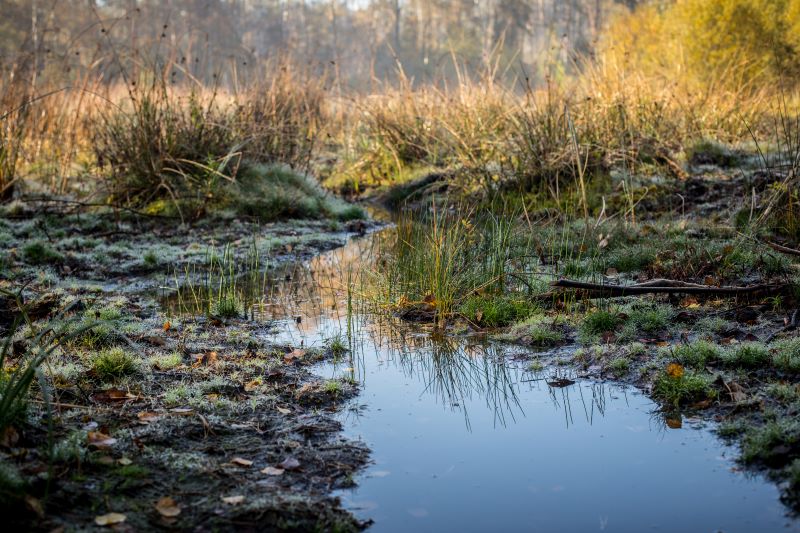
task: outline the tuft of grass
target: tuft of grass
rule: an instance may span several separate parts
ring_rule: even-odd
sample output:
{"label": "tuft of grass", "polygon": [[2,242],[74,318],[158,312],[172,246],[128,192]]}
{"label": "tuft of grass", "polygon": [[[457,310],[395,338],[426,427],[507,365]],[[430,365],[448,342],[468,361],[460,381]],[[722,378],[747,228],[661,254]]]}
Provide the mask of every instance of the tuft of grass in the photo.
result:
{"label": "tuft of grass", "polygon": [[134,355],[119,347],[113,347],[98,352],[91,360],[91,368],[95,375],[102,381],[111,381],[136,374],[139,370],[139,365]]}
{"label": "tuft of grass", "polygon": [[323,385],[322,389],[325,393],[337,396],[341,394],[343,390],[342,384],[339,380],[334,379],[328,380]]}
{"label": "tuft of grass", "polygon": [[623,321],[617,312],[606,310],[597,310],[586,315],[580,327],[582,332],[587,335],[597,335],[608,332],[614,331]]}
{"label": "tuft of grass", "polygon": [[794,337],[777,341],[771,345],[773,356],[773,363],[777,368],[786,372],[796,373],[800,372],[800,337]]}
{"label": "tuft of grass", "polygon": [[800,443],[800,423],[790,418],[782,418],[771,421],[764,425],[748,430],[742,439],[741,452],[742,461],[747,464],[755,463],[770,466],[782,466],[788,459],[782,450],[786,448],[795,449]]}
{"label": "tuft of grass", "polygon": [[655,334],[668,329],[670,321],[673,315],[673,311],[671,307],[666,305],[633,305],[628,313],[628,317],[625,325],[635,329],[637,333]]}
{"label": "tuft of grass", "polygon": [[653,395],[658,399],[677,408],[683,405],[707,399],[713,399],[717,397],[717,392],[712,385],[713,379],[708,375],[689,370],[680,374],[679,376],[671,375],[666,371],[662,371],[657,375],[653,385]]}
{"label": "tuft of grass", "polygon": [[724,364],[731,367],[752,369],[764,367],[770,364],[772,358],[769,349],[763,344],[756,342],[749,342],[727,349],[722,355],[722,360]]}
{"label": "tuft of grass", "polygon": [[459,310],[463,315],[473,322],[491,327],[502,327],[527,318],[538,308],[526,300],[511,296],[497,295],[499,296],[471,296],[461,306]]}
{"label": "tuft of grass", "polygon": [[699,340],[686,344],[680,344],[664,352],[676,362],[691,368],[700,369],[704,367],[709,363],[717,362],[723,357],[723,350],[717,345],[703,340]]}
{"label": "tuft of grass", "polygon": [[41,265],[57,263],[61,263],[64,259],[63,255],[58,252],[49,245],[41,241],[35,241],[25,245],[22,250],[22,255],[26,262],[32,265]]}
{"label": "tuft of grass", "polygon": [[348,350],[344,336],[340,333],[336,334],[327,340],[327,346],[332,355],[336,358],[338,358],[345,354]]}
{"label": "tuft of grass", "polygon": [[219,296],[214,302],[212,308],[212,314],[221,318],[239,318],[243,313],[243,308],[242,303],[235,291],[230,290]]}
{"label": "tuft of grass", "polygon": [[619,378],[624,376],[628,374],[630,370],[630,360],[625,357],[617,357],[610,362],[607,367],[608,371],[612,373],[615,377]]}
{"label": "tuft of grass", "polygon": [[162,370],[168,370],[173,369],[179,366],[184,362],[180,352],[175,351],[169,354],[158,355],[150,357],[149,361],[152,366]]}

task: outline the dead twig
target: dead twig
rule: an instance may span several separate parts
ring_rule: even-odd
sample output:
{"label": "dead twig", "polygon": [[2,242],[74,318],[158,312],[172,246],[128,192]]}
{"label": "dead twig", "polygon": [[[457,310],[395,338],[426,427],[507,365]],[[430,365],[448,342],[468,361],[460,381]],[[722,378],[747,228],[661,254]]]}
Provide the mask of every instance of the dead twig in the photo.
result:
{"label": "dead twig", "polygon": [[677,293],[733,296],[759,294],[777,294],[787,290],[788,285],[768,285],[764,284],[741,287],[713,287],[673,280],[654,280],[647,282],[633,285],[623,286],[583,282],[565,279],[560,279],[551,283],[551,286],[560,288],[581,290],[597,296],[625,296],[639,294],[666,293]]}
{"label": "dead twig", "polygon": [[800,250],[795,249],[783,246],[773,242],[766,242],[770,247],[779,252],[790,255],[800,256]]}

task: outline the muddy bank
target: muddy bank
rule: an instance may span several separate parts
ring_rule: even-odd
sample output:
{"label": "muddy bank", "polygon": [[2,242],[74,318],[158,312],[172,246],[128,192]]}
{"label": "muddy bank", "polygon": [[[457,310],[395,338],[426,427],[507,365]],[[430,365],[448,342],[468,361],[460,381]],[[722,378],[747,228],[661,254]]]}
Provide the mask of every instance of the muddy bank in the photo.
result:
{"label": "muddy bank", "polygon": [[[309,371],[310,364],[341,355],[333,346],[306,347],[273,341],[275,330],[272,322],[246,320],[243,308],[223,316],[213,310],[202,316],[167,316],[156,303],[160,293],[188,279],[185,272],[200,274],[208,263],[209,250],[228,246],[231,266],[242,263],[255,252],[265,272],[278,271],[285,265],[342,245],[349,236],[369,230],[370,222],[299,221],[262,225],[232,220],[208,220],[190,227],[155,219],[107,214],[46,214],[18,204],[2,223],[3,258],[2,285],[9,291],[20,291],[32,322],[19,326],[9,356],[12,365],[23,363],[26,354],[42,347],[54,347],[28,403],[2,439],[2,490],[5,509],[16,527],[35,530],[113,528],[124,529],[354,530],[364,527],[329,496],[332,490],[353,484],[352,474],[366,463],[369,451],[363,445],[340,437],[341,424],[331,417],[343,400],[357,393],[357,384],[346,380],[320,380]],[[9,329],[18,304],[10,299],[4,311],[4,326]]]}

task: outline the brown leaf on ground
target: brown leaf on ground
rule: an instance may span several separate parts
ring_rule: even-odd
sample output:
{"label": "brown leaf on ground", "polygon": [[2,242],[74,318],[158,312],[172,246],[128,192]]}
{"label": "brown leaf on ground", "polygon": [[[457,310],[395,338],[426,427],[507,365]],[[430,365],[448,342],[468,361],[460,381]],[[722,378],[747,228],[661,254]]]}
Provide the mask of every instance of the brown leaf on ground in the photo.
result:
{"label": "brown leaf on ground", "polygon": [[682,419],[679,414],[675,417],[669,417],[664,420],[668,428],[673,429],[680,429],[682,426]]}
{"label": "brown leaf on ground", "polygon": [[246,459],[239,457],[234,457],[230,462],[230,463],[235,465],[244,467],[248,467],[252,466],[253,462],[254,461]]}
{"label": "brown leaf on ground", "polygon": [[168,332],[171,328],[171,322],[169,321],[165,321],[163,325],[163,328],[164,332]]}
{"label": "brown leaf on ground", "polygon": [[284,473],[284,469],[272,467],[273,466],[268,466],[261,470],[261,473],[265,474],[269,476],[279,476],[283,474]]}
{"label": "brown leaf on ground", "polygon": [[192,367],[197,368],[201,366],[211,366],[215,365],[218,359],[218,355],[216,351],[213,351],[202,354],[192,354],[191,356],[193,360]]}
{"label": "brown leaf on ground", "polygon": [[166,496],[161,498],[156,502],[155,507],[160,515],[166,518],[174,518],[181,514],[181,508],[172,497]]}
{"label": "brown leaf on ground", "polygon": [[137,418],[141,424],[146,425],[159,419],[161,415],[155,412],[143,411],[137,414]]}
{"label": "brown leaf on ground", "polygon": [[112,403],[129,401],[138,399],[139,397],[127,391],[115,388],[112,388],[104,390],[92,394],[92,399],[97,402],[102,403]]}
{"label": "brown leaf on ground", "polygon": [[114,512],[106,514],[97,516],[95,519],[95,523],[99,526],[110,526],[121,523],[125,522],[127,518],[125,514],[119,513],[112,513]]}
{"label": "brown leaf on ground", "polygon": [[109,449],[117,443],[117,439],[99,431],[89,431],[87,435],[87,442],[88,446],[97,449]]}
{"label": "brown leaf on ground", "polygon": [[245,392],[251,392],[255,390],[260,386],[263,384],[263,380],[259,377],[245,383],[244,388]]}
{"label": "brown leaf on ground", "polygon": [[237,495],[233,496],[221,497],[222,501],[227,504],[232,505],[238,505],[244,502],[245,500],[245,496],[241,495]]}
{"label": "brown leaf on ground", "polygon": [[284,356],[284,363],[289,364],[294,362],[299,359],[301,359],[307,354],[306,350],[298,349],[294,349],[293,351],[285,355]]}

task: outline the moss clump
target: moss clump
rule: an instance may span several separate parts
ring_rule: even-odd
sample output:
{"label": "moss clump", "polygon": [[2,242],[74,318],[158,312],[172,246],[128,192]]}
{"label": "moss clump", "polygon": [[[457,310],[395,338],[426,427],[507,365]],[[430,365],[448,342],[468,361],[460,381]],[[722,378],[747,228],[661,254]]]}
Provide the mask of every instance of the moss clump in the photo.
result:
{"label": "moss clump", "polygon": [[766,346],[760,343],[754,342],[749,342],[727,350],[723,353],[722,358],[724,364],[731,367],[746,368],[752,369],[767,366],[771,361],[771,356],[770,352]]}
{"label": "moss clump", "polygon": [[772,345],[773,361],[775,367],[786,372],[796,373],[800,372],[800,336],[794,338],[786,339],[776,342]]}
{"label": "moss clump", "polygon": [[238,296],[232,292],[224,294],[214,303],[211,313],[220,318],[239,318],[243,313],[243,306]]}
{"label": "moss clump", "polygon": [[703,340],[699,340],[691,343],[679,345],[671,349],[671,353],[667,354],[676,362],[689,367],[697,369],[705,367],[708,363],[717,362],[722,358],[723,351],[720,347],[712,343]]}
{"label": "moss clump", "polygon": [[661,305],[645,305],[641,306],[633,306],[629,311],[626,326],[634,330],[638,333],[654,334],[666,330],[673,315],[673,311],[669,306]]}
{"label": "moss clump", "polygon": [[517,321],[523,320],[539,309],[528,301],[514,297],[500,296],[474,296],[467,299],[462,305],[459,310],[466,318],[473,322],[490,327],[503,327]]}
{"label": "moss clump", "polygon": [[103,350],[96,354],[91,361],[91,368],[94,374],[102,381],[109,381],[136,374],[139,369],[138,362],[134,356],[120,347],[116,347]]}
{"label": "moss clump", "polygon": [[608,371],[612,373],[615,377],[622,377],[628,374],[630,370],[630,362],[627,358],[623,357],[619,357],[614,359],[609,363],[607,367]]}
{"label": "moss clump", "polygon": [[614,331],[623,321],[618,313],[606,310],[598,310],[586,315],[581,326],[581,330],[584,334],[591,335],[597,335],[608,332]]}
{"label": "moss clump", "polygon": [[672,372],[665,370],[657,375],[653,387],[653,395],[660,400],[677,408],[682,405],[703,400],[716,398],[717,392],[712,385],[712,380],[710,376],[693,371],[683,372],[685,371]]}
{"label": "moss clump", "polygon": [[771,421],[764,425],[747,431],[742,441],[742,461],[749,464],[756,463],[774,467],[784,465],[789,460],[787,450],[796,450],[800,443],[800,423],[792,419],[783,418]]}
{"label": "moss clump", "polygon": [[22,250],[22,254],[25,261],[32,265],[40,265],[56,263],[60,263],[64,261],[64,256],[47,244],[41,241],[34,241],[24,246]]}
{"label": "moss clump", "polygon": [[240,173],[238,180],[238,188],[231,194],[229,202],[238,214],[256,217],[263,221],[272,221],[281,219],[300,218],[313,219],[332,218],[344,221],[365,218],[365,213],[360,207],[349,204],[324,191],[316,181],[308,175],[297,173],[286,167],[271,165],[250,165]]}
{"label": "moss clump", "polygon": [[741,159],[740,155],[726,146],[716,141],[709,139],[701,139],[692,145],[687,151],[687,158],[692,165],[713,165],[724,168],[733,167],[740,163]]}

